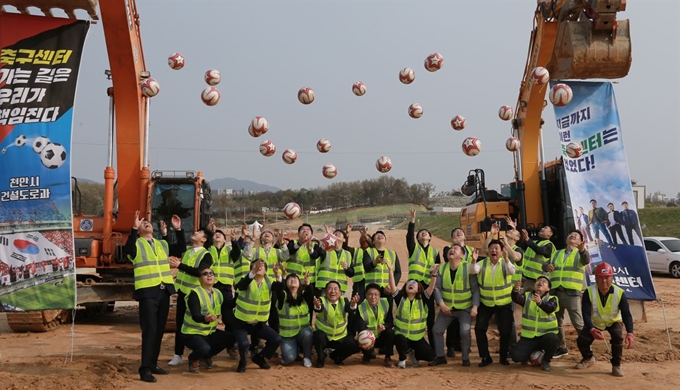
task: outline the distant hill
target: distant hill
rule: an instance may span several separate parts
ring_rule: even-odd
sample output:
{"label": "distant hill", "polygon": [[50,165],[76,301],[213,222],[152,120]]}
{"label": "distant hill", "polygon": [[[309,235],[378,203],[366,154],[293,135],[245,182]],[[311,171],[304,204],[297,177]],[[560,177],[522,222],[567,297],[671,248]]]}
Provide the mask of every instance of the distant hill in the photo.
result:
{"label": "distant hill", "polygon": [[88,179],[82,178],[76,178],[78,183],[96,184],[102,184],[101,182]]}
{"label": "distant hill", "polygon": [[252,181],[246,180],[242,180],[228,177],[226,178],[215,179],[210,181],[211,188],[214,190],[219,189],[226,189],[239,190],[244,189],[252,191],[264,192],[268,191],[275,192],[282,190],[276,187],[258,183]]}

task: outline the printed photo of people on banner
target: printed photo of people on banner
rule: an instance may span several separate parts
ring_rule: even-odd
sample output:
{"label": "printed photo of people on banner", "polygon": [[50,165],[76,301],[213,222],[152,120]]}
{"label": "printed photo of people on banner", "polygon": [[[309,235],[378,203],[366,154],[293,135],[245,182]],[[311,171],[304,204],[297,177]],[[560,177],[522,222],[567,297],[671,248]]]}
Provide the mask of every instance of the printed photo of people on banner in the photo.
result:
{"label": "printed photo of people on banner", "polygon": [[647,258],[632,188],[621,128],[612,84],[608,82],[585,82],[559,81],[570,86],[573,92],[573,98],[570,104],[562,107],[554,106],[557,126],[559,133],[570,198],[576,224],[583,236],[593,260],[589,269],[587,281],[589,285],[596,281],[592,271],[602,260],[612,265],[615,274],[614,283],[625,291],[628,298],[638,300],[657,300]]}
{"label": "printed photo of people on banner", "polygon": [[73,107],[78,74],[83,46],[90,22],[5,13],[0,13],[0,298],[0,311],[58,309],[70,309],[75,307],[76,286],[71,203],[71,175],[70,154]]}

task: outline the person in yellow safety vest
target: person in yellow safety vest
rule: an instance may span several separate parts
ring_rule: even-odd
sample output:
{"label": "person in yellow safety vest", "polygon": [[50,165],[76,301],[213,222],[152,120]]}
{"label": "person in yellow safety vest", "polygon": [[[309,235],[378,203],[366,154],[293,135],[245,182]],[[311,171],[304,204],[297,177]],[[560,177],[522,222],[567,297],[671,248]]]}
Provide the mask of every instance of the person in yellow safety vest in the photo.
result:
{"label": "person in yellow safety vest", "polygon": [[282,263],[288,260],[290,256],[287,245],[283,245],[283,234],[276,234],[272,229],[264,229],[259,236],[259,246],[255,247],[252,241],[244,250],[244,255],[248,260],[252,261],[252,259],[264,259],[267,265],[268,275],[270,278],[274,278],[274,265],[278,263]]}
{"label": "person in yellow safety vest", "polygon": [[[181,260],[177,259],[170,259],[171,264],[178,268],[175,282],[179,291],[178,292],[176,311],[176,324],[182,324],[186,310],[185,297],[191,290],[199,285],[198,278],[200,275],[199,269],[204,268],[210,268],[214,260],[208,249],[212,246],[213,232],[207,228],[199,228],[191,237],[191,246],[186,247]],[[168,364],[172,366],[176,366],[183,363],[182,357],[185,345],[180,326],[176,326],[174,349],[174,356]]]}
{"label": "person in yellow safety vest", "polygon": [[154,228],[151,222],[140,218],[140,213],[136,210],[134,222],[123,251],[133,266],[135,291],[132,297],[139,302],[139,320],[142,333],[141,358],[141,364],[139,368],[140,380],[147,382],[156,382],[155,374],[165,375],[169,372],[158,366],[158,358],[170,305],[170,296],[176,294],[171,271],[172,266],[169,261],[169,255],[178,256],[186,246],[184,233],[181,229],[179,216],[172,215],[172,224],[175,229],[176,245],[169,245],[167,239],[167,227],[164,221],[160,220],[160,228],[163,239],[159,240],[153,237]]}
{"label": "person in yellow safety vest", "polygon": [[[243,254],[243,252],[252,241],[252,236],[247,233],[247,224],[246,229],[244,233],[243,230],[239,239],[239,243],[241,250],[241,254],[238,260],[234,264],[234,281],[236,284],[242,279],[247,276],[250,271],[251,265],[251,261],[246,258]],[[236,298],[238,291],[234,288],[234,298]]]}
{"label": "person in yellow safety vest", "polygon": [[181,327],[181,331],[185,339],[187,348],[193,351],[188,357],[189,372],[199,373],[199,360],[206,369],[216,368],[211,358],[235,342],[232,333],[225,330],[223,319],[229,312],[228,305],[225,305],[224,298],[220,290],[214,287],[216,278],[214,272],[208,268],[200,269],[199,286],[193,289],[185,298],[187,310]]}
{"label": "person in yellow safety vest", "polygon": [[365,271],[363,262],[365,255],[365,250],[369,248],[372,244],[371,237],[367,235],[367,230],[365,226],[361,227],[360,232],[359,247],[349,247],[348,243],[349,241],[349,234],[352,230],[352,224],[347,224],[346,231],[348,238],[342,248],[351,252],[353,257],[352,264],[354,271],[354,275],[352,278],[352,296],[358,294],[360,298],[359,302],[361,303],[365,297]]}
{"label": "person in yellow safety vest", "polygon": [[290,256],[285,265],[286,270],[290,273],[294,273],[302,276],[305,272],[309,272],[310,276],[310,283],[315,286],[316,280],[316,264],[319,258],[324,258],[325,252],[318,244],[312,241],[313,230],[310,224],[304,223],[298,228],[298,240],[290,240],[287,244]]}
{"label": "person in yellow safety vest", "polygon": [[359,296],[355,295],[349,300],[341,294],[340,285],[336,282],[329,282],[326,286],[325,295],[319,298],[313,297],[313,309],[316,314],[316,329],[313,333],[313,342],[317,355],[316,367],[321,368],[325,366],[326,348],[334,349],[330,356],[336,365],[342,365],[345,359],[360,350],[358,343],[348,332],[348,324],[354,321],[353,318],[356,313]]}
{"label": "person in yellow safety vest", "polygon": [[[427,276],[431,268],[436,264],[440,264],[440,259],[438,251],[430,245],[432,236],[428,229],[421,229],[415,234],[416,211],[412,206],[410,209],[411,220],[408,225],[406,241],[409,257],[408,279],[417,281],[423,284],[425,289],[427,289]],[[428,340],[434,340],[434,335],[432,330],[435,318],[434,299],[424,300],[428,305],[428,313],[427,324]]]}
{"label": "person in yellow safety vest", "polygon": [[551,370],[551,361],[559,342],[557,335],[558,331],[555,313],[559,306],[558,298],[550,295],[551,282],[547,276],[542,275],[537,278],[533,289],[526,292],[521,291],[522,281],[516,282],[511,295],[513,301],[522,307],[522,327],[520,340],[511,352],[513,362],[527,362],[534,351],[540,350],[544,352],[541,364],[542,370],[547,372]]}
{"label": "person in yellow safety vest", "polygon": [[373,247],[367,249],[364,260],[365,278],[367,284],[376,284],[380,287],[382,297],[391,297],[391,293],[386,292],[385,288],[389,286],[389,277],[391,272],[397,286],[402,276],[400,261],[396,252],[386,248],[386,234],[382,231],[378,229],[372,236]]}
{"label": "person in yellow safety vest", "polygon": [[565,308],[568,313],[572,326],[580,333],[584,324],[581,309],[582,293],[585,283],[585,268],[590,262],[590,256],[585,246],[582,234],[579,230],[572,230],[566,238],[566,248],[555,252],[549,262],[543,266],[544,271],[550,274],[552,287],[551,294],[557,297],[560,304],[557,313],[559,346],[555,353],[554,359],[568,354],[565,335],[563,325]]}
{"label": "person in yellow safety vest", "polygon": [[[619,377],[624,375],[621,365],[624,341],[629,349],[634,347],[634,323],[627,299],[622,289],[613,284],[614,269],[608,263],[602,262],[596,266],[595,271],[596,284],[588,287],[582,301],[582,310],[584,321],[584,326],[577,339],[577,345],[583,358],[576,366],[577,370],[591,367],[595,361],[591,347],[595,339],[604,340],[603,330],[609,332],[611,339],[611,353],[612,375]],[[625,341],[623,335],[623,325],[626,331]]]}
{"label": "person in yellow safety vest", "polygon": [[394,291],[392,297],[397,308],[395,318],[395,335],[394,342],[398,355],[398,368],[406,369],[406,355],[409,354],[413,367],[420,366],[419,360],[430,361],[436,357],[433,347],[425,339],[427,329],[428,307],[433,306],[427,302],[432,300],[438,276],[439,263],[427,271],[430,277],[428,288],[424,290],[423,283],[412,279],[407,280],[402,289],[398,290],[396,285],[391,279],[390,291]]}
{"label": "person in yellow safety vest", "polygon": [[352,257],[351,253],[343,248],[346,241],[345,231],[337,229],[333,231],[331,226],[325,226],[327,234],[330,234],[329,238],[325,241],[327,246],[324,249],[325,255],[318,260],[316,264],[316,295],[320,296],[323,290],[329,282],[334,281],[340,285],[341,293],[344,295],[347,290],[348,284],[348,279],[351,279],[354,274],[354,269],[352,266]]}
{"label": "person in yellow safety vest", "polygon": [[226,245],[227,236],[224,231],[217,229],[215,222],[212,218],[208,226],[213,232],[213,244],[209,250],[214,263],[211,268],[215,274],[215,282],[214,287],[221,291],[226,301],[230,301],[234,298],[233,291],[233,286],[235,282],[235,274],[234,265],[239,259],[241,255],[241,248],[238,242],[234,230],[230,231],[229,237],[231,242],[231,246]]}
{"label": "person in yellow safety vest", "polygon": [[308,368],[313,366],[311,361],[313,338],[313,331],[310,324],[311,317],[309,308],[313,306],[314,287],[309,284],[309,275],[308,272],[302,282],[297,274],[287,274],[284,282],[281,276],[272,285],[274,306],[278,312],[279,318],[279,333],[282,338],[281,349],[281,364],[285,366],[294,363],[299,357],[298,350],[302,348],[303,356],[303,366]]}
{"label": "person in yellow safety vest", "polygon": [[493,362],[488,347],[487,331],[491,317],[495,315],[500,338],[499,362],[503,365],[509,365],[508,356],[511,334],[514,332],[512,328],[513,318],[511,292],[513,287],[512,276],[516,270],[508,252],[506,244],[499,240],[492,240],[487,246],[489,257],[473,265],[478,278],[480,294],[480,302],[479,313],[475,325],[475,334],[479,353],[481,360],[478,367],[485,367]]}
{"label": "person in yellow safety vest", "polygon": [[439,268],[439,274],[434,293],[434,299],[440,310],[434,325],[434,348],[437,356],[428,365],[433,366],[446,363],[444,333],[454,319],[457,319],[460,325],[459,329],[461,342],[462,366],[470,366],[469,354],[471,347],[471,322],[477,315],[480,299],[477,276],[473,272],[475,263],[478,257],[477,249],[472,253],[473,263],[463,262],[464,246],[453,244],[448,253],[448,261]]}
{"label": "person in yellow safety vest", "polygon": [[[251,357],[251,361],[263,369],[271,369],[266,359],[271,359],[274,353],[282,341],[282,337],[267,325],[271,309],[272,291],[273,280],[267,274],[267,265],[263,259],[258,259],[251,263],[251,271],[235,285],[239,292],[236,299],[232,322],[232,329],[238,345],[240,359],[237,369],[237,373],[245,373],[247,364],[247,357],[250,343],[247,337],[250,333],[251,338],[264,339],[266,343],[264,349],[259,353]],[[279,272],[279,267],[277,263],[274,272],[276,276]]]}
{"label": "person in yellow safety vest", "polygon": [[523,259],[522,271],[523,275],[523,287],[525,291],[532,290],[536,280],[540,276],[544,274],[543,265],[547,263],[555,252],[555,247],[551,241],[552,236],[556,233],[556,229],[552,226],[549,225],[542,227],[538,234],[540,240],[537,244],[530,238],[526,229],[522,229],[522,240],[521,244],[526,247]]}

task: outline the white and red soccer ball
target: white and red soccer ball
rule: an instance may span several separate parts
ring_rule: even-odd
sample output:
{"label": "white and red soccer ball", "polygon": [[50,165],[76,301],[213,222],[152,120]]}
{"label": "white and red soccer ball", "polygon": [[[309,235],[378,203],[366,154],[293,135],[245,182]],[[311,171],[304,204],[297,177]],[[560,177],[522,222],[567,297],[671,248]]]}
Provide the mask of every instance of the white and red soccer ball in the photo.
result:
{"label": "white and red soccer ball", "polygon": [[543,85],[548,83],[550,79],[550,75],[547,69],[543,67],[537,67],[532,70],[532,71],[530,75],[530,82],[534,84]]}
{"label": "white and red soccer ball", "polygon": [[267,119],[261,116],[257,116],[252,119],[250,124],[248,128],[248,131],[251,136],[256,138],[264,134],[268,131],[269,127],[269,123]]}
{"label": "white and red soccer ball", "polygon": [[512,119],[514,112],[513,108],[512,107],[507,105],[502,105],[504,106],[501,106],[498,112],[498,115],[501,120],[506,121]]}
{"label": "white and red soccer ball", "polygon": [[467,137],[462,144],[462,149],[464,153],[468,156],[475,156],[481,152],[481,141],[474,137]]}
{"label": "white and red soccer ball", "polygon": [[423,109],[421,105],[417,103],[414,103],[409,106],[408,113],[411,118],[417,119],[423,116]]}
{"label": "white and red soccer ball", "polygon": [[176,52],[171,54],[168,58],[168,64],[171,69],[175,70],[179,70],[183,68],[185,64],[185,58],[179,53]]}
{"label": "white and red soccer ball", "polygon": [[521,144],[519,139],[514,137],[509,137],[511,138],[508,138],[505,145],[507,150],[513,152],[517,152],[520,148]]}
{"label": "white and red soccer ball", "polygon": [[283,210],[282,210],[284,215],[289,219],[294,219],[298,218],[301,214],[301,208],[298,204],[294,202],[290,202],[284,206]]}
{"label": "white and red soccer ball", "polygon": [[310,104],[315,100],[315,96],[314,92],[311,88],[307,87],[303,88],[301,88],[298,92],[298,99],[301,103],[306,105]]}
{"label": "white and red soccer ball", "polygon": [[352,92],[357,96],[363,96],[367,91],[365,83],[359,81],[355,83],[354,83],[352,87]]}
{"label": "white and red soccer ball", "polygon": [[296,162],[297,158],[297,153],[293,150],[291,149],[287,149],[283,152],[282,157],[283,161],[287,164],[292,164]]}
{"label": "white and red soccer ball", "polygon": [[156,96],[160,91],[160,86],[157,80],[153,78],[149,77],[143,81],[140,85],[142,93],[145,97],[150,98]]}
{"label": "white and red soccer ball", "polygon": [[361,349],[367,350],[371,348],[375,345],[375,340],[376,340],[375,336],[373,332],[369,330],[364,330],[358,333],[357,340],[359,345]]}
{"label": "white and red soccer ball", "polygon": [[565,146],[565,151],[568,157],[575,159],[575,158],[579,158],[583,153],[583,149],[581,144],[576,142],[571,142]]}
{"label": "white and red soccer ball", "polygon": [[326,153],[330,151],[331,147],[331,142],[327,139],[323,138],[318,141],[316,146],[318,151],[322,153]]}
{"label": "white and red soccer ball", "polygon": [[215,87],[211,86],[204,89],[201,94],[201,99],[203,103],[209,106],[214,106],[218,104],[220,100],[221,96],[220,91]]}
{"label": "white and red soccer ball", "polygon": [[211,86],[215,86],[219,84],[221,80],[221,75],[219,71],[215,69],[210,69],[205,72],[204,79],[207,84]]}
{"label": "white and red soccer ball", "polygon": [[390,158],[386,156],[382,156],[376,160],[376,168],[379,172],[384,173],[385,173],[389,172],[392,168],[392,163]]}
{"label": "white and red soccer ball", "polygon": [[399,74],[399,80],[404,84],[409,84],[413,82],[415,78],[415,74],[413,70],[410,68],[406,67],[401,70]]}
{"label": "white and red soccer ball", "polygon": [[327,164],[322,167],[322,173],[325,178],[330,179],[331,179],[337,176],[338,171],[336,166],[332,164]]}
{"label": "white and red soccer ball", "polygon": [[451,119],[451,125],[454,130],[460,131],[464,129],[466,124],[466,120],[462,115],[457,115]]}
{"label": "white and red soccer ball", "polygon": [[325,251],[328,251],[335,250],[337,246],[337,238],[334,234],[330,233],[327,233],[326,235],[319,240],[322,247]]}
{"label": "white and red soccer ball", "polygon": [[431,72],[434,72],[442,68],[444,62],[444,58],[439,52],[435,52],[426,57],[424,64],[425,69]]}
{"label": "white and red soccer ball", "polygon": [[259,149],[260,152],[263,156],[268,157],[274,155],[276,151],[276,147],[274,143],[273,142],[269,140],[265,140],[260,144]]}
{"label": "white and red soccer ball", "polygon": [[529,358],[529,363],[533,366],[541,366],[544,355],[544,351],[542,350],[537,350],[532,352]]}
{"label": "white and red soccer ball", "polygon": [[555,84],[551,89],[549,93],[549,99],[553,105],[560,107],[565,106],[570,103],[573,97],[573,92],[570,87],[566,84],[559,83],[561,84]]}

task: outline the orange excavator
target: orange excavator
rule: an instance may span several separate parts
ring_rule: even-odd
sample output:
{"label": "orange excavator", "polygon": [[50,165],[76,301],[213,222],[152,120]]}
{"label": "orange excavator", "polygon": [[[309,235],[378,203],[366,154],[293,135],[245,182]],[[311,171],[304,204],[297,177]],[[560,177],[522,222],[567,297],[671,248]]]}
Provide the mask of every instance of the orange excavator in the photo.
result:
{"label": "orange excavator", "polygon": [[518,227],[526,228],[533,237],[541,227],[550,224],[557,228],[558,233],[553,241],[559,247],[564,245],[567,233],[575,227],[562,160],[545,161],[542,142],[542,111],[547,105],[545,97],[548,86],[530,83],[530,75],[535,67],[544,67],[549,71],[551,80],[579,79],[616,79],[625,77],[628,73],[632,62],[629,20],[617,20],[617,13],[626,10],[626,0],[538,0],[526,63],[512,125],[512,134],[521,140],[521,150],[514,154],[515,179],[509,186],[510,193],[501,195],[496,191],[487,189],[484,182],[484,173],[479,169],[472,170],[461,188],[462,193],[472,197],[470,203],[460,211],[461,226],[466,233],[466,243],[480,249],[493,223],[500,223],[502,232],[508,228],[504,217],[510,217],[518,220]]}
{"label": "orange excavator", "polygon": [[[113,85],[106,90],[109,100],[108,163],[104,171],[105,196],[103,212],[96,216],[87,216],[80,212],[74,215],[74,247],[76,268],[96,271],[77,274],[77,308],[96,311],[111,308],[115,301],[133,300],[134,282],[132,264],[124,257],[122,249],[133,223],[136,211],[150,221],[168,220],[175,214],[181,217],[184,231],[188,234],[199,226],[206,226],[211,216],[211,193],[209,184],[197,171],[151,171],[149,165],[149,99],[142,95],[140,84],[151,75],[146,66],[140,32],[140,21],[135,0],[0,0],[0,10],[4,6],[14,6],[20,13],[31,14],[29,8],[34,7],[42,11],[45,18],[51,18],[53,9],[63,10],[69,18],[76,18],[75,10],[84,10],[94,24],[101,21],[105,37],[110,66],[106,73]],[[67,320],[70,312],[61,310],[8,313],[8,325],[15,331],[46,331]],[[74,178],[74,209],[79,210],[80,200],[77,182]]]}

